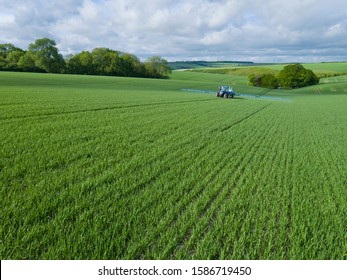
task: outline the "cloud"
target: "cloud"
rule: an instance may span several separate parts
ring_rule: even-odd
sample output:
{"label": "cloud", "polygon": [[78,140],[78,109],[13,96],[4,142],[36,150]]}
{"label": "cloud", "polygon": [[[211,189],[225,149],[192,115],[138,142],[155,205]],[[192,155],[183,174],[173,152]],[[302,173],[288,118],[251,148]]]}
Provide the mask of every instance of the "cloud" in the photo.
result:
{"label": "cloud", "polygon": [[10,25],[14,23],[15,21],[15,17],[13,15],[1,14],[0,12],[0,26],[4,26],[5,27]]}
{"label": "cloud", "polygon": [[37,38],[48,37],[56,40],[59,50],[64,54],[90,50],[96,47],[105,47],[130,52],[144,58],[153,55],[159,55],[171,60],[208,59],[270,61],[295,60],[313,61],[320,60],[347,60],[347,54],[343,51],[347,43],[347,13],[344,0],[293,0],[289,1],[275,0],[260,1],[252,0],[237,1],[233,0],[75,0],[56,1],[34,0],[30,1],[18,0],[7,1],[0,0],[1,10],[0,14],[1,42],[10,42],[25,48]]}

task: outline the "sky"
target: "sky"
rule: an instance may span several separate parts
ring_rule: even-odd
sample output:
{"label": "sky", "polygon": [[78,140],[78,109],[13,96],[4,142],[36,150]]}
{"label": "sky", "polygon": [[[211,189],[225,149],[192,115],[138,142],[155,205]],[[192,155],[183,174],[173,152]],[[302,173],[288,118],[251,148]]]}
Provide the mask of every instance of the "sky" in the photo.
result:
{"label": "sky", "polygon": [[104,47],[134,54],[141,59],[156,55],[160,56],[170,61],[207,60],[211,61],[222,60],[265,62],[302,62],[347,61],[347,15],[346,0],[227,0],[21,0],[0,0],[0,44],[11,43],[23,49],[28,49],[28,45],[37,39],[46,37],[55,40],[62,55],[75,54],[85,50],[90,51],[97,47]]}

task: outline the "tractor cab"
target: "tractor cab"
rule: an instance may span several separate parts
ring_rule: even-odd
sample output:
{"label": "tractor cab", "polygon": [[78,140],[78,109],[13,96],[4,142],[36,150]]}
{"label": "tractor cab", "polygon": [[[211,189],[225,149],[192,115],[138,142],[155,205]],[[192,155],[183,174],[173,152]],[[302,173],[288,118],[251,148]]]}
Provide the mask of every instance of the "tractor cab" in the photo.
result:
{"label": "tractor cab", "polygon": [[228,86],[220,86],[219,89],[216,94],[217,97],[232,98],[235,96],[235,93],[232,87]]}

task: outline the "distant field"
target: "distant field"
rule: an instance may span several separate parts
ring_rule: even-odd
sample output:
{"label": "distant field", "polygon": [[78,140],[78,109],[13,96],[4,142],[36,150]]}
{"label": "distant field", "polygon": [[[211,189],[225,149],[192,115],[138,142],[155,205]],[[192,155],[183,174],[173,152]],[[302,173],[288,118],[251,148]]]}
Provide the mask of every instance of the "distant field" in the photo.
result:
{"label": "distant field", "polygon": [[[276,64],[262,65],[255,64],[253,65],[217,65],[214,67],[201,67],[193,69],[191,71],[206,73],[225,74],[241,76],[247,76],[251,74],[263,74],[267,73],[276,75],[281,71],[286,64]],[[320,78],[343,75],[347,75],[347,63],[315,63],[311,64],[302,64],[305,68],[313,70]]]}
{"label": "distant field", "polygon": [[253,65],[253,62],[241,61],[181,61],[177,62],[169,62],[169,66],[172,70],[187,69],[203,68],[210,67],[233,67],[249,65]]}
{"label": "distant field", "polygon": [[[347,75],[347,63],[343,63],[340,62],[336,63],[320,63],[302,64],[305,68],[313,70],[318,76],[322,77],[326,76],[343,75]],[[273,69],[280,71],[285,65],[286,64],[280,64],[276,65],[272,65],[264,66],[262,67]]]}
{"label": "distant field", "polygon": [[346,112],[347,92],[347,75],[322,79],[320,85],[299,90],[266,92],[267,96],[285,97],[288,101],[244,97],[232,99],[216,98],[213,94],[183,92],[184,88],[214,90],[221,84],[232,84],[237,92],[261,95],[263,89],[247,87],[247,77],[189,72],[174,72],[170,80],[16,73],[4,73],[0,74],[0,145],[1,234],[0,259],[347,259],[347,253],[347,168],[347,116]]}

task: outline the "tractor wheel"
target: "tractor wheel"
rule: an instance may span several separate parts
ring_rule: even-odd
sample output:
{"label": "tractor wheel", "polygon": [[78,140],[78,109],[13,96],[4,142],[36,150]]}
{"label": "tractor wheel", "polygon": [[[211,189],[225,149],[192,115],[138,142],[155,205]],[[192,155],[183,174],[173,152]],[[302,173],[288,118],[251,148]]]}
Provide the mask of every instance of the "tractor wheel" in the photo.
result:
{"label": "tractor wheel", "polygon": [[219,92],[217,92],[216,95],[216,97],[219,97]]}

